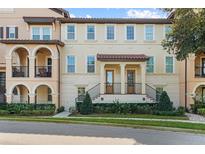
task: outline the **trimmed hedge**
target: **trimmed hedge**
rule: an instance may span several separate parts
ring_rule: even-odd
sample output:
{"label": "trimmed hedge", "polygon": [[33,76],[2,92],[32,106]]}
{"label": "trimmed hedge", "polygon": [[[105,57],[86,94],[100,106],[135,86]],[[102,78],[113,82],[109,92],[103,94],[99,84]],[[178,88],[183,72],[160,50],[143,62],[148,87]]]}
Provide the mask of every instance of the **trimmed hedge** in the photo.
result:
{"label": "trimmed hedge", "polygon": [[[3,110],[9,113],[10,114],[20,114],[22,110],[23,111],[34,111],[35,113],[35,110],[44,111],[48,111],[54,113],[56,108],[55,105],[56,104],[33,104],[17,103],[12,103],[10,104],[4,104],[2,105],[1,103],[0,108],[0,110]],[[46,112],[45,114],[47,114]]]}
{"label": "trimmed hedge", "polygon": [[25,116],[49,116],[54,114],[54,111],[52,110],[22,110],[21,112],[20,110],[20,115]]}
{"label": "trimmed hedge", "polygon": [[9,111],[5,110],[0,110],[0,115],[9,115]]}
{"label": "trimmed hedge", "polygon": [[[111,113],[122,114],[126,114],[130,113],[131,114],[152,114],[155,109],[156,109],[157,103],[97,103],[93,104],[93,113]],[[76,109],[80,114],[80,107],[82,103],[83,102],[79,102],[77,103],[76,104]]]}

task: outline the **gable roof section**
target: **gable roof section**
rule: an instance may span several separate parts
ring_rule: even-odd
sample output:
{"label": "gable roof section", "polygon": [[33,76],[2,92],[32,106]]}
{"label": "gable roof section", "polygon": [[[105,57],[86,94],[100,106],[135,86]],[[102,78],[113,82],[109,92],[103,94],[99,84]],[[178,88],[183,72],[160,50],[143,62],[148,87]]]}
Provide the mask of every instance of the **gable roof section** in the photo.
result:
{"label": "gable roof section", "polygon": [[119,24],[171,24],[171,20],[164,18],[58,18],[58,20],[62,23],[96,23],[100,24],[111,23],[116,24],[114,23]]}
{"label": "gable roof section", "polygon": [[60,8],[48,8],[55,12],[62,15],[66,18],[69,18],[70,17],[69,12],[64,9]]}

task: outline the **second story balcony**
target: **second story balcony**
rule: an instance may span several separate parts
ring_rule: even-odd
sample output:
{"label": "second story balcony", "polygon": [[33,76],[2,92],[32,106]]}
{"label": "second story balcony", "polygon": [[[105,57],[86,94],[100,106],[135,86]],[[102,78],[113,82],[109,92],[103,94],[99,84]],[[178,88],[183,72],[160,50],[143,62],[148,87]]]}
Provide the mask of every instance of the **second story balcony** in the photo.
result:
{"label": "second story balcony", "polygon": [[198,77],[205,78],[205,53],[203,52],[199,53],[198,53],[195,58],[195,77]]}
{"label": "second story balcony", "polygon": [[52,75],[52,66],[35,66],[35,77],[51,77]]}
{"label": "second story balcony", "polygon": [[29,70],[28,66],[12,66],[12,77],[29,77]]}

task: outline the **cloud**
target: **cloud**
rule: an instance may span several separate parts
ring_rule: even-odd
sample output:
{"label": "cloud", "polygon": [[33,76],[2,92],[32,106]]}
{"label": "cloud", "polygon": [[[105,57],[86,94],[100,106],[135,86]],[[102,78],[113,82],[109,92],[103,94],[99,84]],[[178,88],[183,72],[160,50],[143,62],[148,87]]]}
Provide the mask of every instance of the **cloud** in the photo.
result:
{"label": "cloud", "polygon": [[73,14],[70,14],[71,19],[72,18],[73,18],[77,17]]}
{"label": "cloud", "polygon": [[127,11],[127,17],[132,18],[161,18],[165,16],[156,10],[153,11],[149,10],[141,10],[131,9]]}
{"label": "cloud", "polygon": [[88,14],[87,13],[86,18],[92,18],[92,16]]}

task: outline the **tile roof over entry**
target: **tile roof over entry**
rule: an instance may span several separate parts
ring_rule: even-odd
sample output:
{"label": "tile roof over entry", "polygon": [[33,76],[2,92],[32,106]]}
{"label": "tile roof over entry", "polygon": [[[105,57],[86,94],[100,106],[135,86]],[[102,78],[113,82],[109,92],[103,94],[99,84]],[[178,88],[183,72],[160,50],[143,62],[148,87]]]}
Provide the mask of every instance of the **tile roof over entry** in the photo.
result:
{"label": "tile roof over entry", "polygon": [[119,62],[126,61],[126,62],[133,61],[131,62],[136,61],[145,61],[149,59],[149,57],[143,54],[97,54],[97,60],[102,61],[121,61]]}

